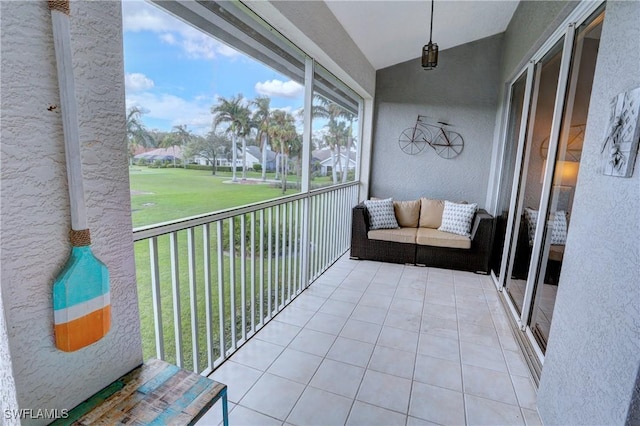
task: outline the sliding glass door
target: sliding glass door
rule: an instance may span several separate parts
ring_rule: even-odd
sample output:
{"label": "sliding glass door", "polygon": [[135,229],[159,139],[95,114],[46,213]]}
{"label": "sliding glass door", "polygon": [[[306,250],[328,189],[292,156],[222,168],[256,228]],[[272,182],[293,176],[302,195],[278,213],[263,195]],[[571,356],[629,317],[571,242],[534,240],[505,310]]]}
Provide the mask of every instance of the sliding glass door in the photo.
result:
{"label": "sliding glass door", "polygon": [[501,269],[505,239],[510,231],[508,227],[508,220],[513,207],[511,201],[511,192],[517,160],[520,154],[519,149],[519,142],[524,136],[528,111],[528,104],[525,104],[526,92],[528,87],[527,70],[525,70],[511,86],[509,100],[509,109],[508,122],[503,155],[504,159],[500,179],[500,186],[501,190],[498,196],[496,219],[496,228],[494,240],[494,249],[491,261],[491,269],[494,276],[499,279],[502,273]]}
{"label": "sliding glass door", "polygon": [[511,249],[509,254],[505,286],[508,295],[518,314],[522,314],[534,246],[536,214],[542,195],[542,185],[541,176],[544,176],[544,161],[540,153],[540,148],[546,140],[547,146],[551,133],[552,121],[557,90],[564,42],[564,38],[557,42],[551,50],[535,65],[534,76],[534,86],[524,151],[521,161],[519,184],[514,195],[517,201],[517,206],[512,217]]}
{"label": "sliding glass door", "polygon": [[[573,52],[571,71],[565,97],[559,139],[553,168],[547,178],[550,184],[546,213],[545,228],[542,237],[542,252],[538,262],[534,281],[533,304],[527,324],[541,349],[545,352],[551,324],[562,264],[573,202],[573,197],[579,170],[585,129],[602,23],[605,14],[601,13],[580,27],[576,33]],[[540,152],[545,162],[549,162],[548,149],[543,143]]]}
{"label": "sliding glass door", "polygon": [[497,209],[497,224],[492,272],[498,286],[502,291],[520,329],[529,338],[521,340],[529,343],[541,366],[550,332],[556,295],[560,278],[579,167],[604,12],[604,5],[597,10],[583,16],[579,27],[572,23],[540,52],[515,80],[511,86]]}

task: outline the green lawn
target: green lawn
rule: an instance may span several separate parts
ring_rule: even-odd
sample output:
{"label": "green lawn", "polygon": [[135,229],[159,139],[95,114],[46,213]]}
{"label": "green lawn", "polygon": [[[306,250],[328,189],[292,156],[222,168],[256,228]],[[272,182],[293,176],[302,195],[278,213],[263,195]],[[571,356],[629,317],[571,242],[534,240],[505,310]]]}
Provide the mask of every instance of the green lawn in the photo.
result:
{"label": "green lawn", "polygon": [[[282,196],[282,190],[266,184],[229,184],[230,174],[214,176],[208,171],[177,169],[156,169],[133,166],[130,170],[133,225],[136,227],[229,208]],[[265,313],[269,296],[274,307],[276,288],[280,296],[288,290],[289,282],[296,283],[294,272],[299,265],[299,256],[288,256],[288,248],[275,256],[276,221],[274,215],[271,220],[272,254],[271,260],[274,267],[270,274],[260,269],[259,240],[260,229],[264,235],[262,264],[267,265],[268,236],[268,215],[263,225],[257,216],[256,231],[254,291],[257,324],[259,309],[260,292],[263,297],[263,308]],[[224,221],[222,268],[224,275],[223,286],[224,296],[226,349],[230,349],[231,331],[231,288],[230,270],[235,270],[234,284],[236,312],[236,334],[241,336],[242,300],[240,240],[241,236],[239,220],[235,220],[234,229],[236,256],[230,257],[229,235],[230,221]],[[135,257],[144,359],[155,356],[155,341],[149,244],[146,240],[135,243]],[[176,312],[173,301],[173,277],[169,236],[158,237],[158,262],[165,355],[166,360],[176,363],[174,316]],[[192,334],[187,231],[177,232],[177,289],[182,327],[178,330],[182,335],[184,367],[192,368]],[[196,300],[200,371],[206,364],[207,344],[205,305],[205,274],[203,226],[194,229]],[[211,326],[214,343],[214,358],[218,358],[219,323],[218,262],[216,226],[211,226],[210,263],[212,313]],[[245,266],[246,321],[250,325],[251,265],[248,260]],[[248,234],[250,226],[248,214],[245,237],[247,255],[251,254]],[[248,178],[260,178],[260,173],[249,173]],[[272,292],[266,288],[270,277],[272,282]],[[288,189],[287,195],[297,193],[297,189]],[[279,243],[281,248],[285,238],[281,238]],[[260,291],[261,279],[265,287]]]}
{"label": "green lawn", "polygon": [[[274,187],[270,184],[257,183],[252,179],[261,179],[261,173],[249,172],[247,176],[249,180],[244,183],[225,183],[231,181],[231,173],[219,173],[213,176],[210,171],[166,168],[149,168],[142,166],[132,166],[130,170],[130,185],[131,191],[133,228],[225,209],[283,196],[281,188]],[[300,191],[288,188],[285,195],[291,195]],[[294,184],[297,180],[296,176],[291,176],[287,179]],[[266,179],[273,179],[274,173],[269,173]],[[322,178],[317,181],[324,181],[328,178]]]}

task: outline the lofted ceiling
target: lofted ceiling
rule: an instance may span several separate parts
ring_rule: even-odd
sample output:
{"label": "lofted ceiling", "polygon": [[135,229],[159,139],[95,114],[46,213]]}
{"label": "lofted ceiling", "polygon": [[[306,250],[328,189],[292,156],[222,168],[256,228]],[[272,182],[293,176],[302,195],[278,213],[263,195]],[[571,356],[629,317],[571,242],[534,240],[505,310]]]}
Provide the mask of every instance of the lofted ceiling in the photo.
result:
{"label": "lofted ceiling", "polygon": [[[431,1],[368,0],[325,0],[326,4],[376,70],[419,57],[423,46],[429,41],[429,23],[431,12]],[[434,7],[433,42],[438,44],[440,51],[459,45],[500,33],[505,30],[518,4],[518,0],[495,1],[491,0],[462,1],[450,0],[436,0]]]}

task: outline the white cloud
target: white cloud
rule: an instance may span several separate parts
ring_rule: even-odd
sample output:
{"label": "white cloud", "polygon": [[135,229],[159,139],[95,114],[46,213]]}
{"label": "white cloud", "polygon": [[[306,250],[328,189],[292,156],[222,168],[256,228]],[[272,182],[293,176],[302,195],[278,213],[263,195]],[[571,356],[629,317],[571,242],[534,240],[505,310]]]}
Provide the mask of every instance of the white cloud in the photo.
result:
{"label": "white cloud", "polygon": [[125,76],[125,86],[127,91],[135,92],[142,91],[150,89],[154,87],[154,82],[149,78],[145,75],[140,73],[126,73]]}
{"label": "white cloud", "polygon": [[187,26],[182,22],[177,20],[168,14],[159,10],[157,7],[150,4],[145,1],[139,0],[124,0],[122,3],[123,19],[123,31],[137,32],[141,31],[166,32],[178,30],[179,26]]}
{"label": "white cloud", "polygon": [[156,94],[148,92],[141,93],[131,93],[127,94],[126,103],[127,109],[136,106],[144,108],[145,112],[143,119],[148,118],[168,121],[171,126],[182,125],[186,125],[197,134],[204,134],[210,130],[213,116],[210,111],[215,99],[215,96],[200,96],[193,100],[185,99],[175,95],[169,94]]}
{"label": "white cloud", "polygon": [[190,59],[212,59],[219,55],[227,57],[235,57],[240,56],[239,52],[232,48],[173,17],[159,8],[144,1],[136,0],[126,0],[122,2],[123,18],[123,30],[131,32],[150,31],[158,34],[159,39],[164,43],[180,47]]}
{"label": "white cloud", "polygon": [[277,97],[296,98],[302,95],[304,90],[304,87],[297,83],[291,80],[285,82],[275,79],[262,82],[257,82],[255,85],[256,92],[262,95],[272,96]]}
{"label": "white cloud", "polygon": [[161,41],[165,43],[170,45],[174,45],[177,44],[177,41],[175,36],[171,33],[164,33],[159,36],[159,37]]}

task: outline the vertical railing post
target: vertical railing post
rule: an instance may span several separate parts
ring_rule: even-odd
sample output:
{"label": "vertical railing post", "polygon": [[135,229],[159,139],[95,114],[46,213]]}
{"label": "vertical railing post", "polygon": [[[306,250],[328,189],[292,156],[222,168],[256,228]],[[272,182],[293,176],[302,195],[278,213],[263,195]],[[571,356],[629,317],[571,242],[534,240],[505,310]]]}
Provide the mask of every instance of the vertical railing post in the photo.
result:
{"label": "vertical railing post", "polygon": [[203,225],[203,261],[204,281],[205,303],[206,332],[207,352],[207,369],[213,370],[215,360],[213,352],[213,322],[211,276],[211,251],[210,224],[208,223]]}
{"label": "vertical railing post", "polygon": [[187,245],[188,257],[189,279],[190,300],[192,335],[192,349],[193,353],[192,357],[193,361],[193,370],[198,373],[200,372],[199,367],[198,317],[197,308],[196,276],[195,253],[195,238],[194,227],[187,228]]}
{"label": "vertical railing post", "polygon": [[320,224],[321,195],[316,195],[312,197],[311,225],[310,225],[313,231],[313,272],[311,277],[314,279],[317,277],[320,261],[321,247],[319,243],[320,239],[319,222]]}
{"label": "vertical railing post", "polygon": [[256,257],[255,244],[255,230],[256,216],[255,211],[251,213],[251,230],[250,228],[251,237],[250,241],[251,247],[251,264],[250,268],[251,278],[251,313],[250,311],[251,319],[251,329],[252,333],[255,333],[256,327],[256,311],[255,307],[256,301],[255,289],[256,291],[255,275],[256,271],[255,270]]}
{"label": "vertical railing post", "polygon": [[176,358],[176,364],[181,368],[183,365],[182,338],[180,292],[178,245],[177,233],[172,231],[169,235],[170,245],[170,257],[171,267],[172,289],[174,320],[174,326]]}
{"label": "vertical railing post", "polygon": [[294,202],[289,203],[288,214],[288,252],[287,275],[287,302],[291,301],[292,297],[292,267],[295,260],[292,256],[292,251],[294,242],[293,239],[293,218]]}
{"label": "vertical railing post", "polygon": [[260,264],[260,272],[259,276],[260,286],[260,296],[259,298],[260,302],[259,315],[260,319],[259,323],[262,324],[264,323],[264,286],[265,282],[264,278],[265,274],[264,261],[264,234],[265,228],[264,223],[265,217],[263,208],[260,212],[260,248],[259,252]]}
{"label": "vertical railing post", "polygon": [[267,268],[268,272],[267,277],[267,302],[268,318],[271,319],[272,317],[272,252],[272,237],[273,207],[268,209],[268,246],[267,253],[268,251]]}
{"label": "vertical railing post", "polygon": [[217,223],[217,257],[218,279],[218,297],[219,319],[219,333],[220,357],[224,359],[226,354],[225,319],[226,321],[225,308],[224,273],[224,255],[223,232],[223,220],[219,220]]}
{"label": "vertical railing post", "polygon": [[246,316],[246,218],[244,214],[240,218],[241,231],[240,232],[240,259],[241,269],[240,273],[241,277],[241,314],[242,330],[241,334],[243,341],[246,340],[246,323],[247,325]]}
{"label": "vertical railing post", "polygon": [[229,281],[230,285],[230,313],[231,335],[231,347],[234,352],[237,347],[236,324],[236,287],[235,254],[235,221],[233,216],[229,220],[229,243],[230,277]]}
{"label": "vertical railing post", "polygon": [[164,359],[164,343],[161,306],[161,298],[160,279],[158,259],[158,246],[157,237],[153,237],[149,239],[150,266],[151,272],[151,280],[152,300],[154,319],[155,342],[156,352],[156,357],[159,359]]}
{"label": "vertical railing post", "polygon": [[311,197],[308,197],[301,200],[302,204],[301,221],[300,254],[300,288],[304,289],[308,286],[310,269],[310,252],[311,248],[309,236],[309,220],[310,210],[309,208]]}
{"label": "vertical railing post", "polygon": [[279,293],[280,279],[279,275],[280,269],[279,270],[280,246],[280,204],[275,207],[275,259],[275,273],[274,284],[275,290],[274,305],[274,309],[278,312],[279,302]]}
{"label": "vertical railing post", "polygon": [[297,295],[299,292],[301,283],[300,272],[300,266],[299,249],[300,242],[299,238],[300,214],[300,204],[302,200],[295,200],[295,209],[294,242],[293,240],[294,248],[294,268],[293,272],[294,282],[294,293]]}
{"label": "vertical railing post", "polygon": [[280,290],[280,302],[278,305],[278,312],[281,306],[285,305],[286,281],[286,244],[287,222],[287,212],[288,208],[287,203],[284,203],[281,205],[283,209],[282,214],[282,232],[280,236],[278,236],[282,238],[282,243],[279,256],[281,252],[281,278],[279,286]]}
{"label": "vertical railing post", "polygon": [[329,214],[328,203],[328,193],[322,193],[322,219],[319,224],[322,235],[321,242],[322,240],[323,254],[321,266],[320,273],[324,271],[328,262],[330,245],[328,243],[328,235],[331,231],[330,224],[328,218]]}

